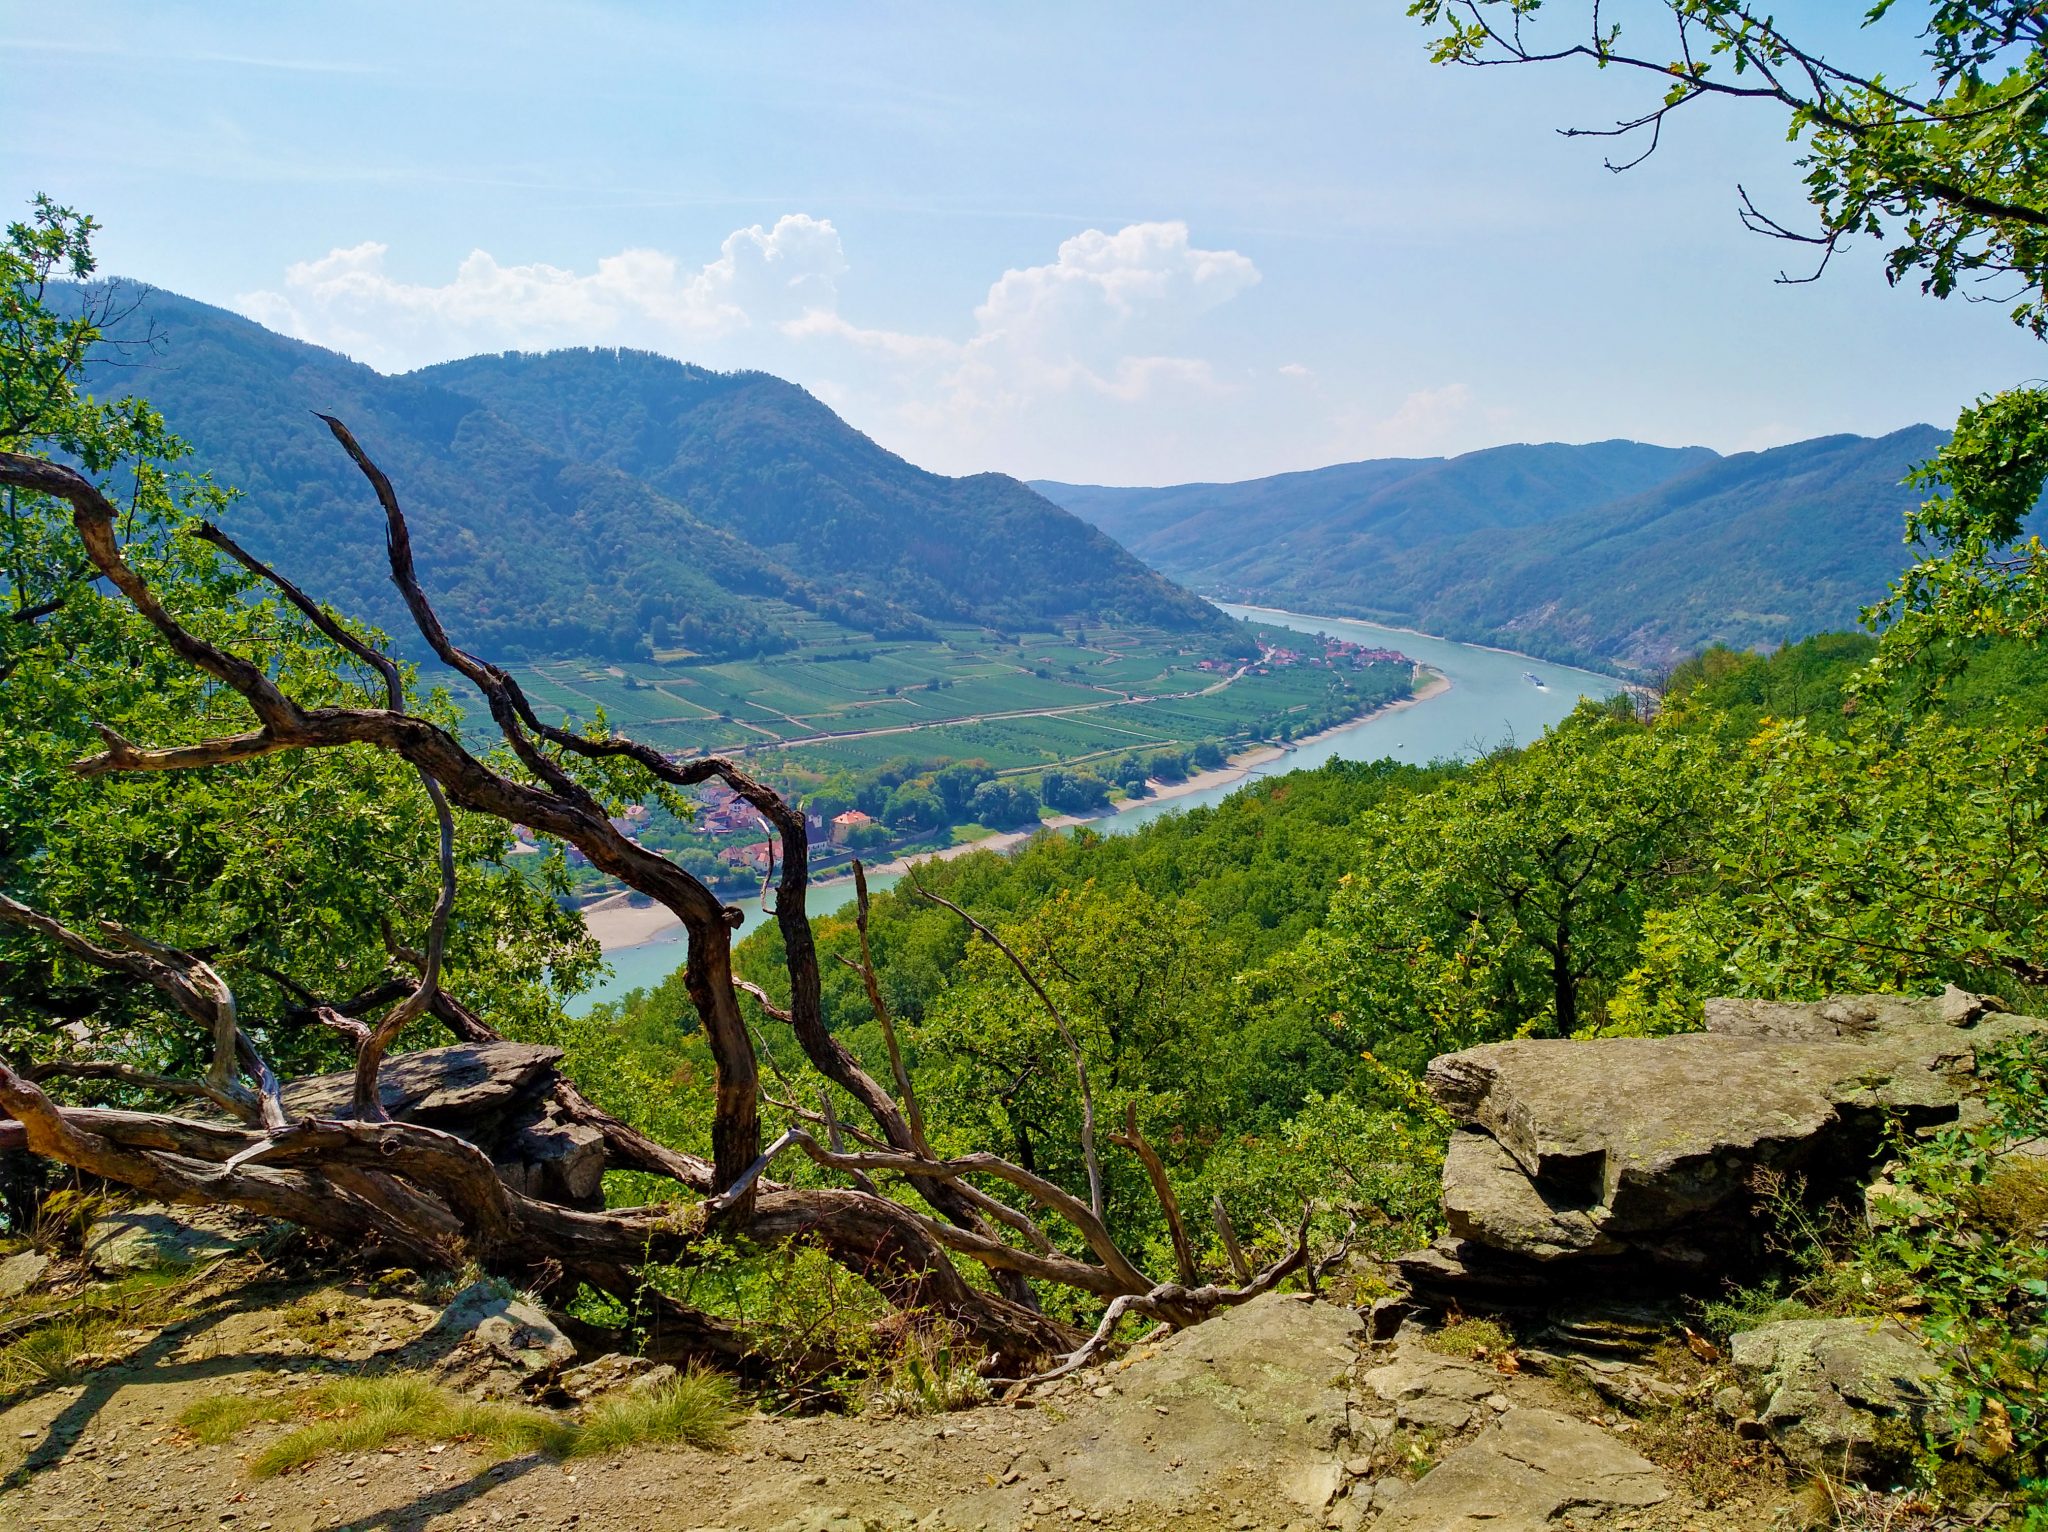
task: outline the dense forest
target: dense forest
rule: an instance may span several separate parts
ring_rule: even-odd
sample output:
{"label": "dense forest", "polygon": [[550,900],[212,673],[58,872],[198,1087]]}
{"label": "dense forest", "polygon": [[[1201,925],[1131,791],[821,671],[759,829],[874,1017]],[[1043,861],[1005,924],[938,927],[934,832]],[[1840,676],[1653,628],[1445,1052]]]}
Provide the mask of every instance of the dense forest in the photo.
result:
{"label": "dense forest", "polygon": [[1831,437],[1723,458],[1702,448],[1664,449],[1629,442],[1501,447],[1445,460],[1372,461],[1236,484],[1142,490],[1039,484],[1047,495],[1110,532],[1163,571],[1223,599],[1365,618],[1650,678],[1710,644],[1767,648],[1854,623],[1861,608],[1911,559],[1898,530],[1915,497],[1900,481],[1943,440],[1929,427],[1912,427],[1878,439]]}

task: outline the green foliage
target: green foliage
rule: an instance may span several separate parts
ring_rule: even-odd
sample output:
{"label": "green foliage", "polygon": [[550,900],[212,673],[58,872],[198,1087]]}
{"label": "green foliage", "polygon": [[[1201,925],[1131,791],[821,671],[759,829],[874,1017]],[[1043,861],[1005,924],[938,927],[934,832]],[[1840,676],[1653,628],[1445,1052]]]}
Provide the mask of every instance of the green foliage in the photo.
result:
{"label": "green foliage", "polygon": [[[250,728],[247,707],[173,656],[130,606],[89,580],[65,506],[10,491],[0,523],[0,603],[15,620],[0,623],[0,887],[80,930],[106,918],[207,958],[237,992],[244,1020],[284,1071],[338,1063],[336,1041],[324,1028],[267,1025],[313,992],[339,1000],[390,975],[383,922],[417,931],[435,899],[434,818],[410,768],[371,751],[318,751],[258,759],[211,771],[80,777],[71,763],[100,749],[99,727],[154,746],[186,742]],[[55,304],[50,273],[91,274],[90,223],[44,202],[0,244],[0,374],[10,391],[0,449],[70,457],[122,504],[123,553],[188,627],[214,644],[264,657],[278,682],[307,705],[383,703],[382,684],[345,659],[305,621],[190,533],[202,519],[239,520],[231,494],[185,471],[191,448],[139,399],[104,404],[81,390],[81,360],[122,343],[101,328],[123,322],[129,307],[118,286],[67,290],[68,308]],[[467,998],[512,1032],[556,1014],[557,987],[580,985],[598,955],[548,886],[505,877],[497,867],[510,843],[508,826],[465,814],[458,822],[459,889],[447,970]],[[75,1021],[88,1021],[97,1055],[162,1073],[186,1074],[205,1042],[149,991],[58,956],[39,936],[0,933],[0,1047],[17,1060],[59,1059],[80,1045]],[[452,722],[444,702],[415,698],[422,712]]]}
{"label": "green foliage", "polygon": [[1319,1210],[1311,1233],[1326,1240],[1357,1224],[1357,1243],[1384,1258],[1426,1243],[1440,1230],[1439,1177],[1444,1149],[1444,1125],[1438,1118],[1401,1109],[1367,1108],[1345,1096],[1326,1097],[1311,1091],[1299,1112],[1270,1134],[1231,1137],[1218,1147],[1201,1174],[1201,1189],[1222,1200],[1239,1231],[1258,1231],[1257,1243],[1277,1256],[1293,1231],[1280,1223],[1313,1202]]}
{"label": "green foliage", "polygon": [[[1408,11],[1433,31],[1433,53],[1438,62],[1479,65],[1572,58],[1651,76],[1661,91],[1624,128],[1645,135],[1633,164],[1654,151],[1669,113],[1724,93],[1769,102],[1786,114],[1818,229],[1795,231],[1744,201],[1744,222],[1755,231],[1808,241],[1830,256],[1847,242],[1869,238],[1886,243],[1885,270],[1893,283],[1917,271],[1922,291],[1943,298],[1991,282],[2014,294],[2012,318],[2037,336],[2048,336],[2048,245],[2039,144],[2048,113],[2048,47],[2032,0],[1931,0],[1918,7],[1920,56],[1849,69],[1831,63],[1745,0],[1665,0],[1667,35],[1640,45],[1637,17],[1625,29],[1592,7],[1552,4],[1572,15],[1564,32],[1546,29],[1543,0],[1411,0]],[[1861,18],[1868,28],[1901,9],[1895,0],[1877,0]]]}
{"label": "green foliage", "polygon": [[1951,981],[1987,990],[2048,980],[2040,959],[2048,926],[2048,777],[2044,777],[2044,729],[1960,728],[1939,719],[1923,719],[1897,729],[1873,720],[1834,739],[1794,723],[1768,727],[1754,742],[1740,786],[1717,833],[1719,859],[1735,918],[1734,968],[1757,993],[1906,988]]}
{"label": "green foliage", "polygon": [[2048,631],[2048,548],[2025,528],[2048,480],[2048,390],[2030,386],[1986,397],[1962,413],[1953,438],[1913,475],[1915,484],[1937,490],[1908,519],[1908,538],[1918,538],[1926,549],[1866,620],[1891,623],[1873,679],[1888,682],[1919,677],[1924,685],[1947,681],[1979,655],[1988,641],[2001,649],[2036,649]]}
{"label": "green foliage", "polygon": [[1909,1275],[1925,1310],[1918,1327],[1946,1364],[1954,1389],[1936,1433],[1945,1449],[1970,1451],[2048,1510],[2048,1254],[2048,1175],[2032,1152],[2048,1135],[2048,1041],[2026,1035],[1979,1060],[1989,1111],[1984,1121],[1960,1123],[1905,1146],[1893,1178],[1892,1219],[1875,1237],[1867,1265],[1893,1267]]}
{"label": "green foliage", "polygon": [[1688,879],[1724,788],[1710,740],[1638,722],[1624,699],[1613,706],[1585,705],[1528,750],[1498,753],[1428,794],[1393,800],[1360,822],[1360,854],[1333,903],[1329,921],[1280,966],[1279,982],[1340,1023],[1386,1064],[1417,1074],[1435,1053],[1508,1034],[1566,1035],[1601,1022],[1603,998],[1632,966],[1648,912],[1673,901]]}

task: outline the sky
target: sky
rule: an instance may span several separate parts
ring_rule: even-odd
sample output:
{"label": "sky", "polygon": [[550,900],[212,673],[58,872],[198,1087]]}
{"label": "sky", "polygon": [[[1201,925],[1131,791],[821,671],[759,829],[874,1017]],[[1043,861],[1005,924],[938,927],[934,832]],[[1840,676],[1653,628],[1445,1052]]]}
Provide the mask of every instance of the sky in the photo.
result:
{"label": "sky", "polygon": [[[391,372],[487,350],[638,346],[718,369],[761,368],[800,383],[885,446],[930,469],[1124,485],[1238,479],[1362,458],[1451,454],[1506,442],[1624,438],[1745,452],[1818,435],[1947,422],[1974,396],[2048,371],[2001,310],[1887,287],[1873,245],[1807,286],[1773,281],[1805,252],[1742,231],[1736,186],[1791,222],[1804,206],[1783,120],[1770,107],[1711,102],[1675,118],[1654,158],[1624,175],[1604,170],[1602,143],[1557,134],[1640,111],[1652,81],[1576,68],[1438,68],[1401,0],[991,4],[456,0],[0,0],[0,203],[17,210],[40,190],[101,220],[102,270],[219,305]],[[1911,61],[1911,28],[1859,36],[1839,0],[1796,0],[1776,13],[1856,62]]]}

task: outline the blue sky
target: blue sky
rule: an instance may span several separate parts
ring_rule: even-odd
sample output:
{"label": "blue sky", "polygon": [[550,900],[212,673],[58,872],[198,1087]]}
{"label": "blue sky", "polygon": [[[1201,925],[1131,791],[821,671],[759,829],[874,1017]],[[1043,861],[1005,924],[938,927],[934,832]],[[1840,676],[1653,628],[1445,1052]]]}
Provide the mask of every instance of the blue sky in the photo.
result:
{"label": "blue sky", "polygon": [[[455,3],[17,0],[0,8],[0,196],[14,209],[41,189],[102,219],[103,268],[228,307],[391,371],[483,350],[589,343],[643,346],[716,368],[759,367],[801,382],[882,443],[933,469],[1122,483],[1238,478],[1364,457],[1449,453],[1508,441],[1634,438],[1739,451],[1825,433],[1947,421],[1970,396],[2048,371],[2000,311],[1886,288],[1873,247],[1810,287],[1772,285],[1794,251],[1740,231],[1734,186],[1791,215],[1803,207],[1782,125],[1768,109],[1714,105],[1687,115],[1643,169],[1610,176],[1597,146],[1550,130],[1613,119],[1643,101],[1645,81],[1584,70],[1440,70],[1398,0],[1263,5]],[[1839,48],[1877,57],[1888,40],[1841,33],[1848,7],[1812,1],[1779,9],[1789,27],[1803,11]]]}

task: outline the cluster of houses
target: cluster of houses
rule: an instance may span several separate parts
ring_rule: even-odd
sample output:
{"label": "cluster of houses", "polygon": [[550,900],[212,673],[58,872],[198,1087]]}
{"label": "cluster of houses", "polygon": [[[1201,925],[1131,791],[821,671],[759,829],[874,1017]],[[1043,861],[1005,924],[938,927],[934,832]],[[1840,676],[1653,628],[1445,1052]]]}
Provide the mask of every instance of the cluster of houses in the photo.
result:
{"label": "cluster of houses", "polygon": [[[1327,635],[1318,635],[1321,645],[1320,653],[1281,646],[1262,646],[1260,661],[1245,668],[1247,675],[1265,675],[1272,671],[1305,664],[1330,669],[1362,669],[1374,663],[1396,663],[1410,667],[1415,662],[1398,650],[1361,644]],[[1197,666],[1201,671],[1227,674],[1235,668],[1236,662],[1225,659],[1205,659]]]}

